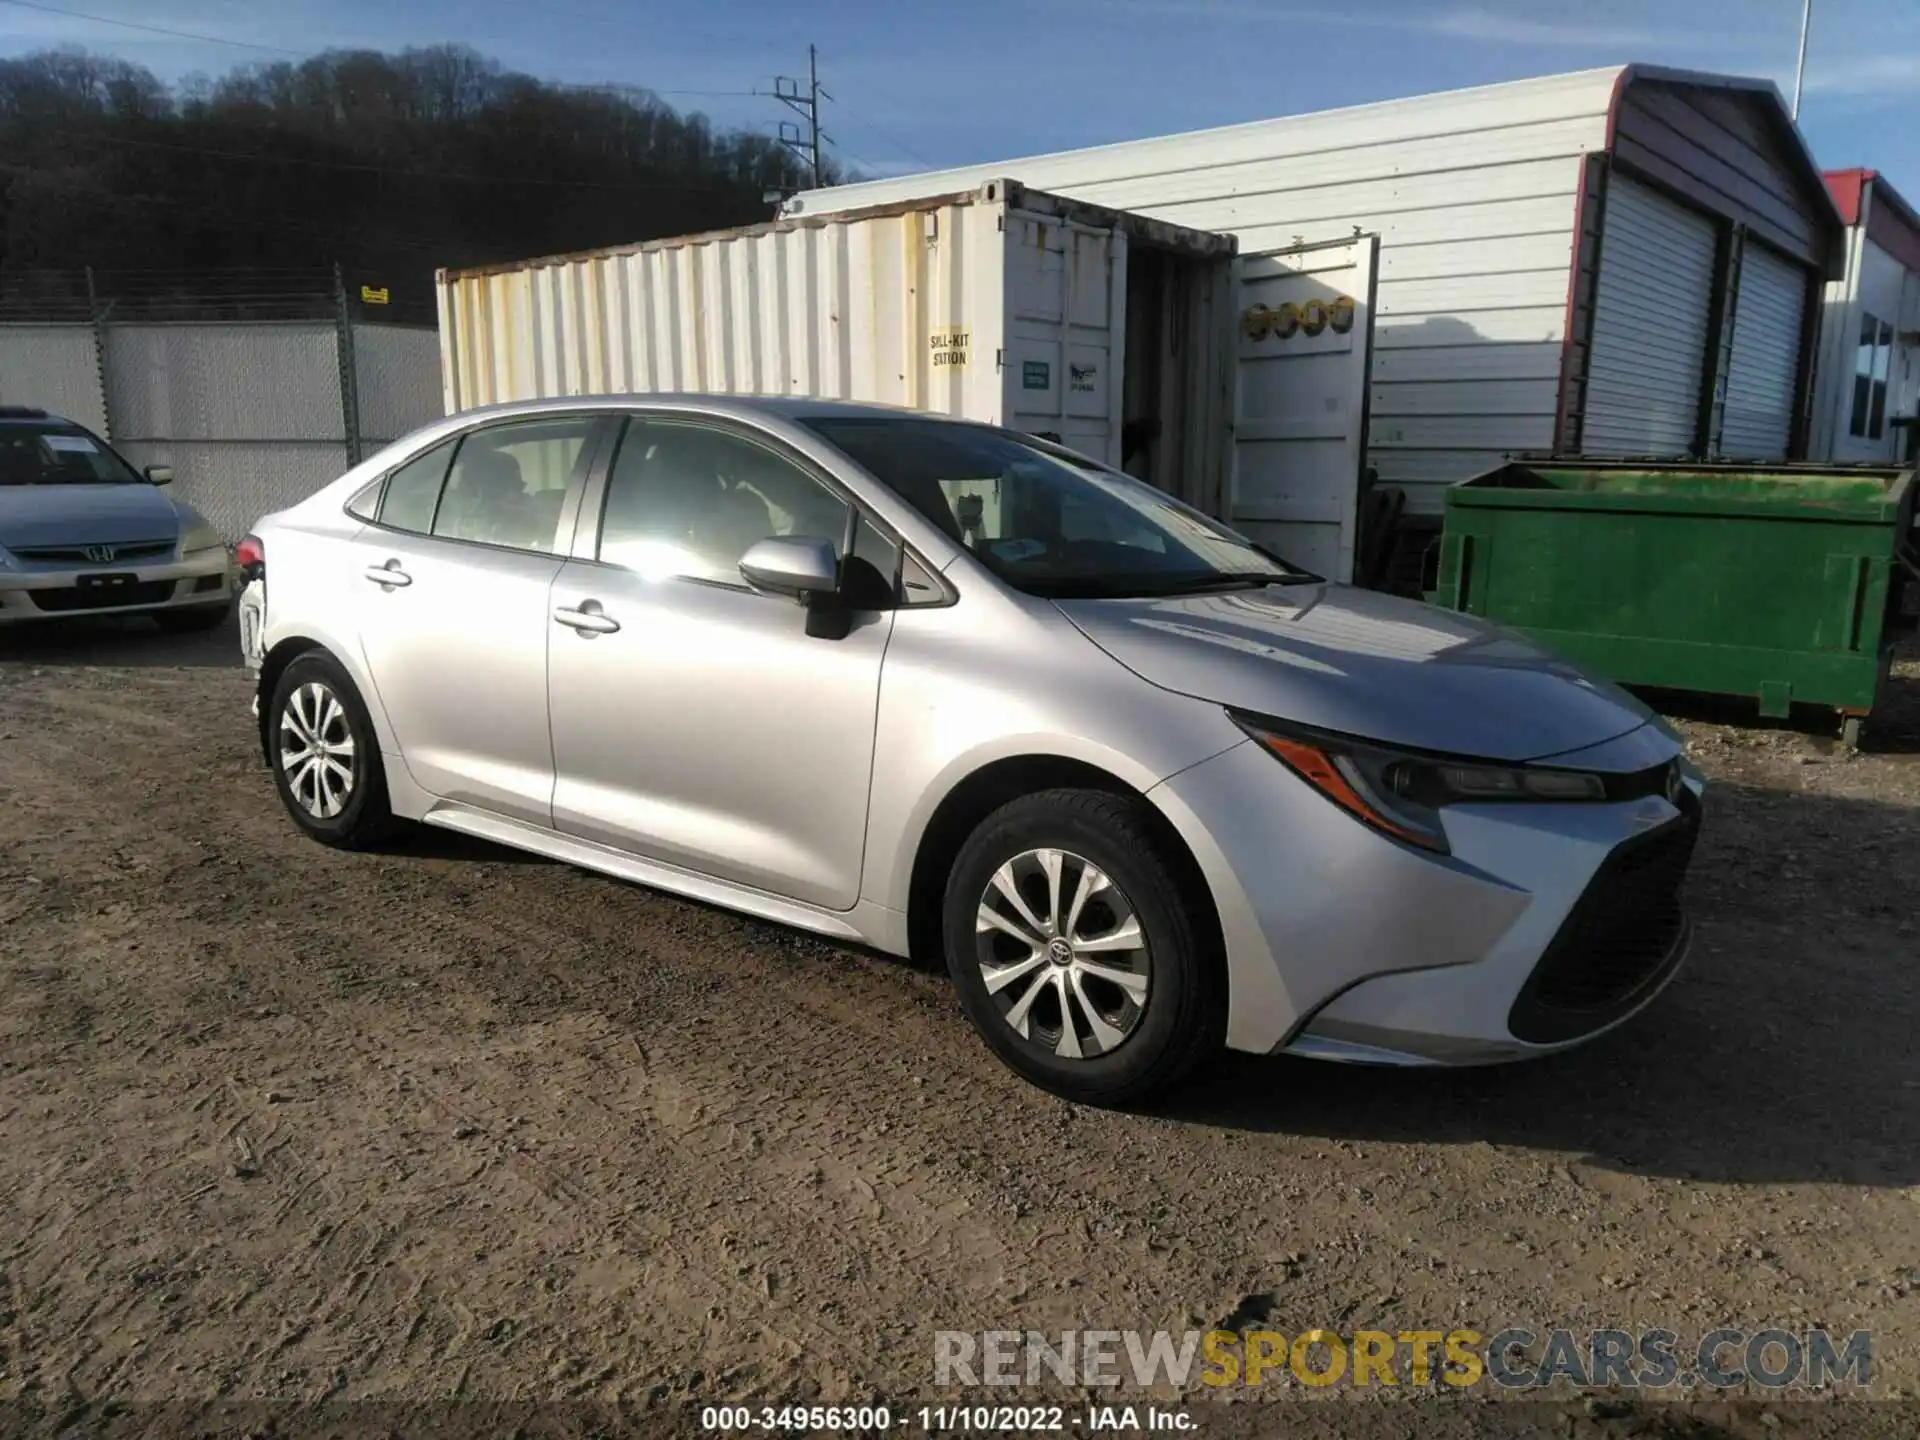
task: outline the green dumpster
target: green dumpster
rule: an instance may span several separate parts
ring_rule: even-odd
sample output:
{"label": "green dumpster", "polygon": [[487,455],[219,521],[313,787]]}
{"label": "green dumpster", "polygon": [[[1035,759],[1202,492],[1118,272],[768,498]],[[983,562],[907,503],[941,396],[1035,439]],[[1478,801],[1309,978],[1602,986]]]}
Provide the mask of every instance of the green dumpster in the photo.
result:
{"label": "green dumpster", "polygon": [[1849,741],[1872,708],[1898,633],[1912,626],[1901,597],[1908,587],[1920,592],[1920,538],[1915,535],[1914,473],[1893,469],[1523,460],[1448,488],[1435,603],[1509,624],[1621,683],[1754,697],[1763,715],[1784,717],[1794,702],[1835,708],[1845,717]]}

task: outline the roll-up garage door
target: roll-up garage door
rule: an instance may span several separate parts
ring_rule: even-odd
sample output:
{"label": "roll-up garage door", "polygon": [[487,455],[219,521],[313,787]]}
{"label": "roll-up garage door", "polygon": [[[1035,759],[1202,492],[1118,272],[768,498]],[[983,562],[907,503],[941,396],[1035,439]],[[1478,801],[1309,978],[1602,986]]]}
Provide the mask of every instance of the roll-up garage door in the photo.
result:
{"label": "roll-up garage door", "polygon": [[1798,384],[1808,277],[1804,270],[1749,239],[1741,257],[1718,454],[1728,458],[1773,460],[1784,459],[1788,453]]}
{"label": "roll-up garage door", "polygon": [[1617,173],[1608,183],[1581,436],[1582,452],[1598,456],[1686,455],[1695,443],[1716,255],[1716,234],[1712,221]]}

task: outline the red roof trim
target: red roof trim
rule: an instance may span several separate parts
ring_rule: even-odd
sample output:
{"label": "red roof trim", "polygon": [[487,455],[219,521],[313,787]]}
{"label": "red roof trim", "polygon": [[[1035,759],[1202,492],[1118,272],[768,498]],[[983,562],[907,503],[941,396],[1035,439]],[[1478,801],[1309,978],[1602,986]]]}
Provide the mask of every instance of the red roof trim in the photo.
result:
{"label": "red roof trim", "polygon": [[1895,257],[1907,269],[1920,271],[1920,217],[1884,176],[1869,168],[1824,172],[1823,178],[1848,227],[1858,226],[1863,209],[1867,216],[1868,238]]}

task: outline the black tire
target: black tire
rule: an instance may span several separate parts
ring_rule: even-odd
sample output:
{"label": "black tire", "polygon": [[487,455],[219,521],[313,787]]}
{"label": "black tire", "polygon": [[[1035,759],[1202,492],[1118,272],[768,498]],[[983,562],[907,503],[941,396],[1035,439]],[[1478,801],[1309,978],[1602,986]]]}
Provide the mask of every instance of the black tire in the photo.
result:
{"label": "black tire", "polygon": [[231,601],[218,604],[173,608],[152,612],[152,617],[161,629],[170,633],[187,633],[211,631],[222,625],[231,614]]}
{"label": "black tire", "polygon": [[[295,658],[278,677],[267,712],[266,743],[276,788],[291,818],[306,834],[324,844],[343,849],[367,849],[390,839],[402,825],[391,812],[377,736],[357,688],[342,666],[325,651],[310,651]],[[321,778],[300,771],[290,780],[287,762],[292,746],[301,743],[300,727],[323,715],[329,722],[321,728],[329,745],[336,745],[343,734],[351,740],[350,782],[335,813],[325,813],[332,795],[316,790]],[[316,689],[319,696],[331,696],[340,709],[337,718],[321,704],[315,709]],[[327,777],[337,784],[337,767]],[[291,722],[288,708],[299,706]]]}
{"label": "black tire", "polygon": [[[990,814],[962,846],[948,879],[942,912],[944,952],[964,1010],[983,1039],[1012,1069],[1040,1087],[1073,1101],[1106,1106],[1136,1105],[1167,1091],[1224,1045],[1226,985],[1214,927],[1192,911],[1196,899],[1185,892],[1140,801],[1110,792],[1057,788],[1016,799]],[[1125,1037],[1098,1055],[1062,1056],[1059,1040],[1049,1041],[1043,1012],[1051,1006],[1053,1035],[1071,1021],[1060,1013],[1073,980],[1072,961],[1065,959],[1051,1000],[1043,988],[1024,1016],[1030,1033],[1022,1035],[1001,1008],[1011,994],[1025,995],[1025,975],[1051,975],[1048,961],[1005,986],[999,1001],[989,992],[976,918],[998,871],[1020,857],[1049,850],[1063,852],[1067,874],[1084,860],[1111,880],[1121,912],[1130,911],[1145,939],[1145,955],[1121,963],[1142,965],[1147,979],[1144,1001],[1134,1004]],[[1077,992],[1075,1050],[1095,1044],[1085,992]],[[1090,978],[1087,987],[1125,1005],[1130,994]],[[1062,882],[1061,912],[1071,909],[1064,893],[1072,878]],[[1128,1021],[1107,1016],[1109,1034]],[[1036,898],[1044,904],[1046,882],[1042,871]],[[1104,953],[1077,957],[1108,964]]]}

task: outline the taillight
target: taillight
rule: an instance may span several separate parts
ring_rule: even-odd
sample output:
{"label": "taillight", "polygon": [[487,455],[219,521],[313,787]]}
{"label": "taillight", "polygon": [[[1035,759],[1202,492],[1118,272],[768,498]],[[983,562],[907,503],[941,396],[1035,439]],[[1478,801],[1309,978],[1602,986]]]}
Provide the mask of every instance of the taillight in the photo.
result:
{"label": "taillight", "polygon": [[258,537],[250,534],[242,539],[235,548],[234,557],[236,565],[244,578],[250,580],[261,578],[264,574],[265,558],[264,542]]}

